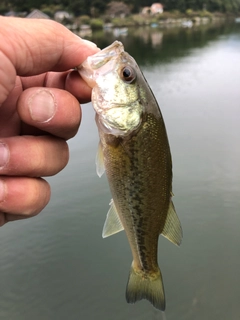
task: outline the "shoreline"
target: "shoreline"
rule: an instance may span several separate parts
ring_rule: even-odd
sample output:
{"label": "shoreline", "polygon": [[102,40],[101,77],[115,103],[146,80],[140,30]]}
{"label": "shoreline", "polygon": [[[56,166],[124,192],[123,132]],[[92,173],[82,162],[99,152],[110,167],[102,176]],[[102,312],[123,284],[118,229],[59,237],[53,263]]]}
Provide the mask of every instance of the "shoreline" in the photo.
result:
{"label": "shoreline", "polygon": [[81,16],[73,19],[73,21],[68,23],[64,23],[63,21],[59,21],[69,28],[71,30],[75,32],[86,32],[86,34],[88,30],[109,30],[117,28],[125,28],[125,29],[133,27],[147,27],[149,26],[153,28],[183,27],[190,28],[196,26],[219,23],[230,21],[234,21],[239,15],[216,13],[211,13],[207,11],[201,12],[193,12],[192,10],[188,10],[185,14],[177,12],[178,13],[166,12],[154,16],[148,15],[136,14],[121,18],[119,17],[112,18],[104,16],[99,18],[91,18],[88,16]]}

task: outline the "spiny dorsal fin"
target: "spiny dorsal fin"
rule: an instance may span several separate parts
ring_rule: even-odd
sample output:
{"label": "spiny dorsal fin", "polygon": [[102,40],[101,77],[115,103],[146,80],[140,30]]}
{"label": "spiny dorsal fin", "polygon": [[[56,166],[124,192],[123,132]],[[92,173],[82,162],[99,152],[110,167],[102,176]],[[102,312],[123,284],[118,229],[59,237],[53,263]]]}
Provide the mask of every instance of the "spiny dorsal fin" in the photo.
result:
{"label": "spiny dorsal fin", "polygon": [[97,174],[100,178],[102,176],[105,171],[104,162],[103,150],[102,149],[101,140],[99,143],[97,152],[96,157],[96,168]]}
{"label": "spiny dorsal fin", "polygon": [[110,208],[107,214],[106,220],[104,224],[102,235],[103,238],[105,238],[112,235],[124,230],[124,228],[122,224],[118,214],[113,200],[111,200],[110,203]]}
{"label": "spiny dorsal fin", "polygon": [[169,209],[167,215],[167,216],[164,227],[162,233],[162,235],[172,242],[173,243],[177,245],[179,245],[181,244],[182,236],[183,236],[182,232],[182,228],[178,217],[175,211],[175,209],[172,201],[170,201]]}

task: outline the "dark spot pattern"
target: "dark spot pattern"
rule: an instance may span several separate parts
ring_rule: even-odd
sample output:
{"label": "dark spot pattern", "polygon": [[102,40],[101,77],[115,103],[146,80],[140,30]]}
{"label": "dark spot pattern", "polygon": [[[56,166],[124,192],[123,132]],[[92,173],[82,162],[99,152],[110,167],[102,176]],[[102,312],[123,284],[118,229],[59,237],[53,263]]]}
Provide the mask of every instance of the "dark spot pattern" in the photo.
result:
{"label": "dark spot pattern", "polygon": [[125,140],[108,135],[102,135],[102,140],[106,171],[113,198],[118,211],[121,217],[132,251],[135,261],[141,270],[147,274],[155,272],[158,268],[157,257],[158,238],[164,226],[170,199],[172,172],[171,157],[165,127],[162,118],[158,119],[152,114],[146,114],[139,130],[128,139]]}

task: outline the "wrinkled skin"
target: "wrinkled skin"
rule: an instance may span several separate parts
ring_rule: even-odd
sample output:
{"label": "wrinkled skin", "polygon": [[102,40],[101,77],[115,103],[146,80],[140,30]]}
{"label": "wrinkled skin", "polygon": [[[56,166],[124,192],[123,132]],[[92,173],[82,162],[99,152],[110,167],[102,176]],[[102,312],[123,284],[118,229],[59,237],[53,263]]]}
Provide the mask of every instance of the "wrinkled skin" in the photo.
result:
{"label": "wrinkled skin", "polygon": [[69,156],[68,146],[66,141],[71,138],[77,133],[81,118],[81,111],[79,107],[79,101],[83,103],[90,100],[91,90],[72,68],[84,61],[86,57],[98,51],[97,47],[82,40],[65,28],[54,21],[0,17],[0,118],[0,226],[4,225],[6,222],[33,216],[39,213],[46,205],[50,198],[50,185],[41,177],[55,175],[66,166]]}

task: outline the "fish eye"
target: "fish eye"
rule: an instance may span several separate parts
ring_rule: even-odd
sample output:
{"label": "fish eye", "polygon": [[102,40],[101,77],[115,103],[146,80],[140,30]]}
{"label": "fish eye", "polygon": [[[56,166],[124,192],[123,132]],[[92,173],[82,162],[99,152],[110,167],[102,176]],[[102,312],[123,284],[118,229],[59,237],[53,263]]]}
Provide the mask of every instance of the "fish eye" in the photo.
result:
{"label": "fish eye", "polygon": [[120,75],[123,81],[125,81],[127,83],[132,83],[136,78],[136,74],[134,70],[134,69],[129,66],[124,67],[121,71],[121,74]]}

